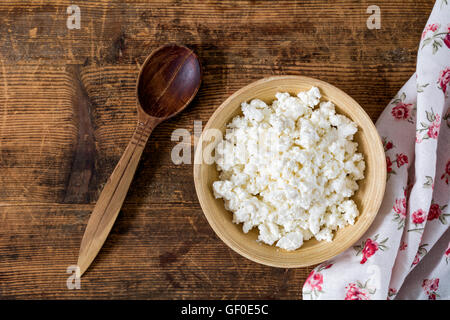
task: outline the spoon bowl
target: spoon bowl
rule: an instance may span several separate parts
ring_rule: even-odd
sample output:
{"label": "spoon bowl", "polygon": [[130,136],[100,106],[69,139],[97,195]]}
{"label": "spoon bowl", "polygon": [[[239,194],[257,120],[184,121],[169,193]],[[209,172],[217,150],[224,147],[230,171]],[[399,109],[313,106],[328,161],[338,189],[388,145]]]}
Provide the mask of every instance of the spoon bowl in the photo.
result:
{"label": "spoon bowl", "polygon": [[192,101],[199,89],[201,80],[201,68],[199,60],[193,51],[181,45],[172,44],[158,48],[147,57],[139,73],[136,88],[138,119],[136,129],[120,160],[104,187],[89,220],[81,243],[78,264],[80,271],[80,276],[85,272],[97,255],[106,239],[118,215],[132,180],[141,156],[149,137],[154,128],[163,121],[179,113]]}
{"label": "spoon bowl", "polygon": [[137,84],[137,97],[141,111],[152,117],[166,119],[175,115],[181,111],[189,104],[196,94],[200,86],[201,74],[201,69],[199,61],[194,52],[186,47],[172,44],[160,47],[147,57],[139,74]]}

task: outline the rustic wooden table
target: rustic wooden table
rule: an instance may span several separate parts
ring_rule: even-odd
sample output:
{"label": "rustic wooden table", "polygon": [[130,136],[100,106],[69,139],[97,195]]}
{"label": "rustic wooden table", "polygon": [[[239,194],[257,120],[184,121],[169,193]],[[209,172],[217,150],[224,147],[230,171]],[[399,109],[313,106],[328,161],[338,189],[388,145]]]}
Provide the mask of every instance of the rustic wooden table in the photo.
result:
{"label": "rustic wooden table", "polygon": [[[301,299],[301,287],[311,268],[293,269],[278,269],[256,264],[234,253],[217,238],[203,215],[194,190],[191,164],[172,164],[170,153],[176,142],[170,140],[173,129],[184,128],[193,133],[193,120],[206,121],[222,101],[237,89],[263,76],[289,74],[306,75],[330,82],[354,97],[375,121],[384,107],[414,71],[417,48],[421,33],[433,4],[431,0],[323,1],[107,1],[24,1],[16,0],[0,2],[0,298],[40,298],[247,299]],[[81,281],[81,290],[69,290],[66,285],[68,266],[75,264],[84,229],[101,189],[120,157],[134,129],[136,118],[135,83],[140,63],[154,48],[169,42],[183,43],[195,50],[203,63],[204,79],[198,96],[185,112],[156,128],[150,139],[118,220],[98,257]],[[381,8],[381,29],[369,30],[366,25],[368,6],[374,4]],[[80,29],[67,29],[67,7],[73,4],[79,5],[81,18]]]}

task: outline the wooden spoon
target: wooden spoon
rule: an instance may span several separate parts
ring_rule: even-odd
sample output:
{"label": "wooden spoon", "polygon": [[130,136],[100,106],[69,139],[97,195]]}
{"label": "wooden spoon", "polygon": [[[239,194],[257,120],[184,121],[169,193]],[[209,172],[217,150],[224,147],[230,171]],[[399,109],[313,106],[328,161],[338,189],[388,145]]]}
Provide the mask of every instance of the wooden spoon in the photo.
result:
{"label": "wooden spoon", "polygon": [[194,52],[184,46],[176,45],[166,45],[157,49],[148,56],[139,74],[136,87],[138,120],[136,129],[121,158],[103,189],[88,222],[81,244],[78,261],[81,275],[86,271],[100,250],[108,235],[120,210],[136,170],[138,163],[147,141],[152,131],[158,124],[182,111],[192,100],[198,91],[201,80],[201,67],[198,59]]}

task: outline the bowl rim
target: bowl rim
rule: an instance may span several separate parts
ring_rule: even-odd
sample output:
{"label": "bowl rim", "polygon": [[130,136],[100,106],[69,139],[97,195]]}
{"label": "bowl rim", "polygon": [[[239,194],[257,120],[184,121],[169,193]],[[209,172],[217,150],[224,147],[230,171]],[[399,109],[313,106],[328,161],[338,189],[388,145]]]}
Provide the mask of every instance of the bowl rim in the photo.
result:
{"label": "bowl rim", "polygon": [[[267,266],[283,268],[292,268],[305,267],[321,263],[334,257],[348,249],[364,235],[373,223],[379,211],[385,194],[387,173],[385,160],[380,164],[382,167],[380,171],[382,175],[379,180],[381,182],[378,187],[380,191],[377,195],[378,200],[374,209],[375,213],[369,216],[366,223],[361,228],[357,229],[355,240],[350,241],[337,252],[315,260],[313,259],[306,263],[299,261],[295,263],[289,262],[273,262],[251,255],[247,251],[242,249],[238,242],[234,239],[225,237],[219,229],[211,214],[205,199],[200,193],[208,191],[201,185],[201,167],[208,164],[196,161],[203,157],[200,153],[203,148],[196,148],[194,156],[193,175],[196,194],[204,215],[217,236],[231,249],[242,256],[250,260]],[[267,82],[285,80],[297,80],[305,82],[314,82],[321,86],[325,86],[338,92],[344,96],[352,102],[354,106],[358,108],[362,116],[365,117],[370,127],[365,129],[376,133],[377,146],[371,146],[374,150],[378,149],[377,153],[384,156],[385,154],[381,138],[373,122],[367,113],[356,100],[340,89],[333,85],[324,81],[311,77],[295,75],[282,75],[261,78],[248,84],[234,92],[224,101],[220,105],[213,113],[208,120],[196,145],[200,146],[203,142],[204,137],[203,133],[210,128],[213,121],[228,105],[235,97],[248,90]],[[279,249],[271,245],[275,249]]]}

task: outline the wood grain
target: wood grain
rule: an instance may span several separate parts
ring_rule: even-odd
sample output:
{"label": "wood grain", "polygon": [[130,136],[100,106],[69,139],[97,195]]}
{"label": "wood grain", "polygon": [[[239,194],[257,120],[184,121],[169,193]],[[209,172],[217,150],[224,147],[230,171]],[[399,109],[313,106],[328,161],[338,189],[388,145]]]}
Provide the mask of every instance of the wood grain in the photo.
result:
{"label": "wood grain", "polygon": [[[184,128],[193,133],[193,120],[206,122],[216,108],[234,91],[264,76],[288,74],[311,76],[335,85],[353,97],[375,121],[385,106],[414,71],[418,42],[434,1],[379,0],[375,3],[370,1],[341,0],[331,3],[325,0],[303,1],[159,1],[129,0],[79,1],[81,12],[81,30],[66,29],[66,9],[73,1],[12,1],[0,2],[0,153],[0,298],[219,298],[254,298],[299,299],[301,286],[311,268],[285,270],[258,265],[232,252],[213,233],[202,213],[194,190],[191,164],[174,165],[170,159],[170,151],[177,142],[169,139],[175,128]],[[103,186],[117,163],[134,131],[136,115],[135,85],[139,67],[152,49],[169,42],[183,43],[196,52],[203,65],[203,81],[198,96],[184,113],[158,126],[144,152],[136,175],[116,224],[91,272],[82,279],[81,290],[68,290],[66,268],[76,263],[78,248],[86,223]],[[78,190],[68,187],[75,177],[77,154],[93,155],[94,167],[87,165],[91,173],[90,182]],[[94,148],[89,151],[90,142],[78,152],[81,103],[88,107]],[[381,7],[381,30],[367,30],[367,7],[373,4]],[[80,84],[87,94],[80,103]],[[79,77],[70,69],[77,65]]]}

